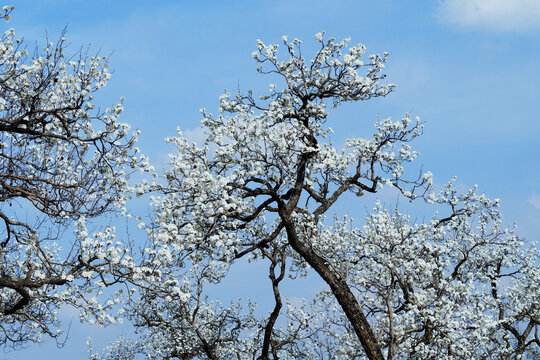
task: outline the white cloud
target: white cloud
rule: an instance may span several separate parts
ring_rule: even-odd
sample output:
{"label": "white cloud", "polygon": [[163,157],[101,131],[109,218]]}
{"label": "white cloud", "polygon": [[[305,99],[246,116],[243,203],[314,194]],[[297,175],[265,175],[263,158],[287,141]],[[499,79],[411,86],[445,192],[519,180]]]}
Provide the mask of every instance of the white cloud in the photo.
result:
{"label": "white cloud", "polygon": [[437,15],[442,22],[465,28],[482,28],[488,30],[517,32],[540,28],[540,0],[440,0]]}
{"label": "white cloud", "polygon": [[533,205],[536,209],[540,210],[540,195],[536,195],[534,192],[528,200],[529,203]]}
{"label": "white cloud", "polygon": [[207,138],[207,134],[205,129],[200,126],[197,127],[192,129],[182,129],[182,136],[188,140],[188,142],[193,142],[197,144],[198,146],[202,146]]}

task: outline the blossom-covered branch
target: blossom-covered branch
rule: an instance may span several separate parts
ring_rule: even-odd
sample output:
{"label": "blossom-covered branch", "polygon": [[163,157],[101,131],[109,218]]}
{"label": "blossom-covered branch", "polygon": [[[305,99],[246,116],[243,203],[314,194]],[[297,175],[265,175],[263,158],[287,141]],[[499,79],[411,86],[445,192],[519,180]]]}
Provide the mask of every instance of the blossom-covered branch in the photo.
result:
{"label": "blossom-covered branch", "polygon": [[[55,326],[58,322],[57,312],[64,303],[87,307],[91,313],[95,308],[83,300],[89,298],[101,268],[109,270],[112,262],[119,261],[118,256],[125,256],[125,251],[120,248],[120,254],[112,256],[118,250],[111,227],[94,235],[88,234],[85,221],[115,210],[122,210],[131,190],[127,180],[129,174],[139,169],[150,169],[146,159],[135,146],[138,132],[130,133],[129,125],[117,121],[123,109],[121,102],[102,111],[93,104],[95,94],[106,85],[110,77],[108,59],[100,55],[90,56],[87,51],[81,51],[69,57],[65,54],[66,40],[63,33],[56,43],[47,41],[44,48],[29,51],[22,41],[16,38],[14,29],[6,30],[0,41],[0,343],[10,346],[22,345],[27,340],[37,341],[44,334],[58,337]],[[104,255],[94,253],[96,248],[89,244],[94,242],[103,244]],[[4,7],[4,18],[8,20],[12,7]],[[76,228],[76,235],[65,235],[73,224]]]}
{"label": "blossom-covered branch", "polygon": [[[286,56],[280,61],[278,45],[259,42],[253,56],[261,73],[276,76],[282,85],[271,85],[268,95],[256,98],[252,92],[233,94],[226,92],[220,98],[220,114],[215,116],[203,109],[202,126],[208,135],[202,147],[188,142],[181,133],[167,140],[177,146],[164,177],[153,182],[155,215],[146,229],[151,241],[145,251],[145,269],[134,282],[144,289],[130,298],[130,315],[140,329],[140,339],[123,353],[143,352],[148,358],[211,359],[301,359],[434,359],[537,358],[539,346],[537,335],[540,305],[538,255],[534,248],[528,250],[513,232],[503,227],[497,201],[489,200],[475,188],[463,193],[457,190],[452,180],[440,193],[434,193],[430,171],[413,178],[405,175],[406,166],[419,155],[408,145],[423,132],[421,123],[407,115],[398,120],[384,119],[375,123],[373,135],[347,140],[341,149],[331,143],[327,102],[335,107],[343,102],[365,100],[388,94],[394,86],[382,83],[386,55],[370,55],[365,62],[363,45],[348,47],[349,39],[339,42],[320,34],[315,37],[319,48],[311,61],[303,57],[300,40],[283,38]],[[222,281],[239,260],[268,262],[273,305],[256,317],[251,303],[242,301],[226,306],[205,297],[207,287]],[[408,200],[432,204],[436,213],[430,221],[415,224],[408,216],[377,204],[363,227],[337,216],[332,224],[325,216],[346,193],[357,194],[359,203],[365,193],[375,193],[384,187],[391,187]],[[311,306],[283,301],[286,295],[279,285],[283,278],[318,275],[328,287],[319,294]],[[113,359],[126,343],[120,341],[103,356]]]}

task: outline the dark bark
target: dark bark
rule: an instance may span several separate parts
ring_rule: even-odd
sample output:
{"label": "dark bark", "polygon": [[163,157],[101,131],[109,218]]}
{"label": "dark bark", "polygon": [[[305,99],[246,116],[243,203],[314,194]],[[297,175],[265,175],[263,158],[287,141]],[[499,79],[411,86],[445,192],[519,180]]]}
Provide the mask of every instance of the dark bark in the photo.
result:
{"label": "dark bark", "polygon": [[329,268],[328,263],[322,257],[317,254],[309,247],[305,245],[299,240],[292,221],[289,215],[280,213],[285,224],[288,240],[291,247],[301,255],[307,262],[323,279],[329,286],[352,326],[367,355],[370,360],[383,360],[384,358],[379,345],[367,319],[364,314],[354,295],[345,281]]}
{"label": "dark bark", "polygon": [[[273,310],[271,313],[265,328],[263,344],[261,355],[258,359],[261,360],[269,360],[268,356],[272,340],[272,335],[273,329],[279,315],[282,306],[282,302],[280,293],[279,288],[279,283],[283,280],[285,273],[285,267],[286,263],[284,259],[278,259],[277,260],[275,256],[271,256],[265,253],[266,257],[270,258],[272,262],[270,266],[270,271],[269,276],[272,282],[272,286],[274,295],[275,305]],[[276,278],[275,269],[279,262],[280,266],[280,273]]]}

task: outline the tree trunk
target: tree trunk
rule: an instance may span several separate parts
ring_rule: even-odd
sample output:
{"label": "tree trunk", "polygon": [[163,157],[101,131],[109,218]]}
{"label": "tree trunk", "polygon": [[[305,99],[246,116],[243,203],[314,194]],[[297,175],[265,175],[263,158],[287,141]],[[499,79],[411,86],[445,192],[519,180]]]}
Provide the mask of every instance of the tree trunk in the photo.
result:
{"label": "tree trunk", "polygon": [[308,247],[299,241],[293,223],[288,215],[284,213],[280,213],[284,222],[289,243],[294,250],[298,252],[323,279],[330,287],[333,293],[354,329],[357,336],[370,360],[384,360],[383,355],[373,332],[354,295],[345,281],[332,271],[325,260]]}

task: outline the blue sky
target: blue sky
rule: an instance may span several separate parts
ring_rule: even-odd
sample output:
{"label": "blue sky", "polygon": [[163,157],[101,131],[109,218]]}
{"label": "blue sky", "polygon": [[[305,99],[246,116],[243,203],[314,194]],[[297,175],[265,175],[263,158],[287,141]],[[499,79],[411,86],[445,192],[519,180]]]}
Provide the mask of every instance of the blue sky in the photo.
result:
{"label": "blue sky", "polygon": [[[35,41],[43,42],[46,32],[53,41],[67,24],[71,52],[86,44],[106,55],[112,53],[110,61],[115,74],[98,99],[104,105],[114,104],[122,96],[126,97],[123,121],[142,131],[139,146],[157,167],[163,166],[171,149],[162,139],[174,135],[178,125],[195,140],[198,135],[199,109],[203,107],[216,113],[218,97],[224,89],[251,89],[262,94],[273,79],[257,75],[251,55],[258,37],[265,42],[279,42],[282,35],[303,39],[306,51],[314,48],[314,34],[322,30],[339,39],[350,36],[353,43],[365,43],[368,53],[388,51],[390,55],[386,70],[388,81],[397,85],[395,92],[386,97],[363,103],[347,104],[332,114],[329,120],[337,142],[349,136],[369,136],[371,126],[378,116],[398,118],[405,113],[420,116],[425,123],[424,135],[411,145],[421,153],[418,164],[433,172],[437,183],[444,183],[456,174],[462,187],[477,185],[491,197],[501,199],[503,213],[509,223],[517,222],[520,235],[532,240],[540,240],[537,229],[540,222],[540,78],[540,6],[536,0],[505,1],[501,0],[383,1],[336,0],[262,1],[75,1],[71,0],[12,1],[16,7],[11,22],[3,27],[12,27],[31,47]],[[96,349],[122,331],[122,326],[105,330],[80,326],[75,315],[69,344],[59,351],[53,343],[34,345],[21,352],[0,354],[0,359],[66,359],[83,358],[87,355],[85,344],[87,336],[96,337]]]}

